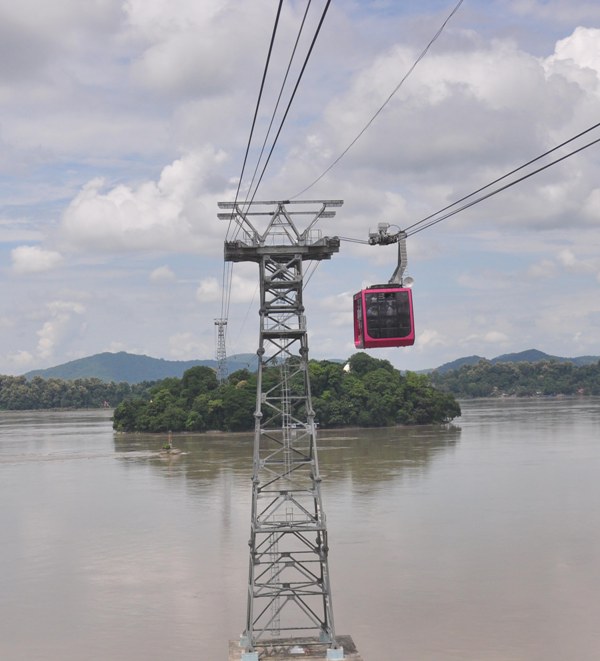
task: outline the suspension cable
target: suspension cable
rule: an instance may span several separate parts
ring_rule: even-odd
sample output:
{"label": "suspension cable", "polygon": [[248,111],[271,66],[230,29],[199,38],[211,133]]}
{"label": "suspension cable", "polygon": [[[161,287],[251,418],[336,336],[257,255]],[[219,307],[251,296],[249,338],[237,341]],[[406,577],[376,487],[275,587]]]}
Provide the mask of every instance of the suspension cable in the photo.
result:
{"label": "suspension cable", "polygon": [[462,211],[471,207],[499,193],[560,162],[565,160],[586,149],[600,142],[600,138],[596,139],[569,153],[545,165],[478,198],[423,225],[419,226],[422,221],[411,226],[413,229],[407,232],[407,236],[411,236],[441,222],[446,219],[451,217]]}
{"label": "suspension cable", "polygon": [[[279,0],[279,3],[270,42],[269,48],[261,82],[259,93],[256,105],[246,150],[243,161],[242,170],[238,182],[234,204],[234,208],[238,198],[241,185],[249,152],[263,92],[276,34],[282,7],[283,0]],[[227,237],[229,234],[229,229],[234,213],[230,219],[230,224],[228,228]]]}
{"label": "suspension cable", "polygon": [[283,93],[289,74],[305,24],[308,13],[312,0],[308,0],[307,4],[298,33],[295,42],[287,67],[277,100],[271,118],[254,171],[252,177],[248,190],[251,191],[255,180],[266,146],[275,118]]}
{"label": "suspension cable", "polygon": [[[600,142],[600,138],[590,142],[575,150],[491,192],[438,218],[435,217],[450,209],[532,164],[599,127],[600,121],[538,156],[517,167],[476,190],[405,228],[406,236],[411,236],[487,199],[540,172]],[[347,242],[368,245],[370,241],[357,238],[340,236],[339,240]]]}
{"label": "suspension cable", "polygon": [[545,157],[586,134],[600,126],[599,122],[540,155],[530,160],[498,178],[450,204],[432,214],[429,215],[406,228],[405,231],[408,231],[412,229],[442,213],[481,192],[521,170]]}
{"label": "suspension cable", "polygon": [[426,55],[431,47],[443,32],[447,24],[458,10],[462,4],[464,0],[459,0],[438,30],[391,93],[359,133],[337,158],[326,168],[324,172],[311,183],[291,198],[289,199],[294,199],[302,195],[319,182],[348,152],[353,147],[372,124],[392,98],[412,73],[420,62]]}
{"label": "suspension cable", "polygon": [[[234,208],[238,198],[248,157],[262,96],[273,49],[275,38],[277,31],[283,3],[283,0],[279,0],[278,7],[272,32],[266,61],[264,66],[262,78],[249,136],[243,161],[241,173],[239,178],[235,197]],[[221,319],[227,319],[229,314],[232,276],[233,266],[224,261],[222,276]],[[226,234],[227,239],[229,236],[234,215],[232,211]]]}
{"label": "suspension cable", "polygon": [[343,241],[354,243],[363,244],[367,244],[367,246],[369,242],[367,240],[350,237],[339,237],[340,240]]}
{"label": "suspension cable", "polygon": [[251,205],[254,200],[273,153],[275,147],[288,115],[291,106],[296,94],[311,55],[315,44],[318,37],[331,2],[331,0],[327,0],[325,7],[323,11],[318,25],[312,40],[291,96],[268,155],[249,203]]}

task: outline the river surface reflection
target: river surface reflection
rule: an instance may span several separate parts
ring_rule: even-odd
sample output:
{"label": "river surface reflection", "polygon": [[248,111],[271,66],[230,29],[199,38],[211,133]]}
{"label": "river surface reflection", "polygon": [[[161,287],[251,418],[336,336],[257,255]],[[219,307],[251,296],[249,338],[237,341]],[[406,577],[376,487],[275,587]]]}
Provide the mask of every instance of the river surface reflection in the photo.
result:
{"label": "river surface reflection", "polygon": [[[600,657],[600,525],[600,399],[480,401],[462,402],[463,416],[455,426],[372,430],[351,429],[319,432],[319,455],[330,540],[336,630],[352,635],[366,661],[597,661]],[[5,661],[188,661],[226,659],[228,639],[236,637],[244,625],[247,570],[252,435],[175,435],[181,454],[170,459],[160,455],[163,436],[114,434],[109,411],[83,412],[0,412],[0,552],[0,660]]]}

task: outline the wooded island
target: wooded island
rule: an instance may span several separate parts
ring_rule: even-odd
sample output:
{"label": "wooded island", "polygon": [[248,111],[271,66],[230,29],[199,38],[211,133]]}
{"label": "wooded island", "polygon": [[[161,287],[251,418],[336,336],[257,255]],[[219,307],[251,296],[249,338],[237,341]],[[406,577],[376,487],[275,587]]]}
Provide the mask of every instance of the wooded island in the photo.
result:
{"label": "wooded island", "polygon": [[[350,358],[345,369],[344,363],[324,361],[309,361],[313,405],[319,425],[326,428],[346,426],[378,427],[399,424],[423,424],[447,422],[461,415],[460,407],[452,395],[444,393],[432,387],[427,376],[409,372],[404,375],[386,360],[375,359],[364,353],[357,353]],[[256,404],[256,374],[244,369],[233,372],[223,384],[218,383],[215,372],[209,368],[200,366],[187,370],[181,379],[169,378],[158,383],[150,390],[150,399],[140,398],[124,400],[116,409],[114,415],[114,426],[116,430],[153,432],[174,431],[204,431],[209,430],[244,431],[253,429]],[[268,368],[263,373],[264,384],[276,383],[279,377],[278,368]],[[294,384],[292,380],[290,387],[293,394]]]}
{"label": "wooded island", "polygon": [[[579,366],[569,362],[549,360],[534,362],[493,362],[482,360],[476,364],[445,371],[435,370],[429,374],[401,373],[387,361],[373,358],[365,353],[357,353],[348,360],[346,371],[342,362],[313,361],[309,364],[313,401],[319,424],[324,427],[440,423],[460,416],[460,408],[455,399],[481,397],[600,396],[600,362]],[[194,366],[178,377],[132,384],[109,382],[96,378],[66,379],[0,375],[0,410],[76,409],[109,407],[115,409],[114,427],[119,430],[158,431],[248,430],[253,427],[256,391],[256,374],[248,369],[235,370],[222,384],[218,383],[214,369],[207,366]],[[264,378],[271,378],[267,369]]]}

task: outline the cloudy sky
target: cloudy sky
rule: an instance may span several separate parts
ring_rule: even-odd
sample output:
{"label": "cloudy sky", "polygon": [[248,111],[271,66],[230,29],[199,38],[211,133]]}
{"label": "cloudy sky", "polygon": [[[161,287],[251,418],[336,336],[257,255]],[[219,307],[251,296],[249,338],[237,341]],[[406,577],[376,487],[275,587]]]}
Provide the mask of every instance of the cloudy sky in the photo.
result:
{"label": "cloudy sky", "polygon": [[[0,238],[2,287],[0,297],[0,373],[17,374],[105,351],[126,351],[170,359],[213,358],[215,351],[214,318],[220,316],[224,221],[217,219],[217,201],[234,199],[275,15],[277,0],[0,0]],[[381,221],[408,226],[600,121],[600,4],[591,0],[466,0],[436,43],[358,142],[303,198],[345,200],[335,219],[322,226],[325,233],[364,239]],[[533,348],[564,356],[600,353],[600,145],[593,147],[408,240],[409,274],[413,275],[417,340],[413,348],[372,351],[403,369],[425,369],[471,353],[487,357]],[[455,5],[455,0],[333,0],[257,198],[287,200],[315,180],[358,134],[397,85]],[[341,253],[320,265],[305,291],[312,358],[347,357],[353,352],[351,297],[361,287],[388,279],[395,267],[396,249],[343,243]],[[258,339],[257,266],[245,264],[234,266],[227,353],[255,352]],[[260,147],[307,2],[285,0],[256,132]],[[325,1],[313,0],[301,49],[303,58]],[[600,137],[598,128],[553,155],[559,156]],[[249,172],[255,167],[257,151],[251,150]]]}

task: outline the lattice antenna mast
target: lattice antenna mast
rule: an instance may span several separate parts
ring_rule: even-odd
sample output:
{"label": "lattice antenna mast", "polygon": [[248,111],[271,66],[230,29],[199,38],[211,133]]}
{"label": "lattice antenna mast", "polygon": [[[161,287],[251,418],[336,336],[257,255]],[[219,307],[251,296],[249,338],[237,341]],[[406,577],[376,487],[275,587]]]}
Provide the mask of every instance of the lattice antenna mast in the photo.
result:
{"label": "lattice antenna mast", "polygon": [[223,383],[227,375],[226,334],[227,319],[220,318],[214,320],[217,332],[216,344],[217,378],[219,383]]}
{"label": "lattice antenna mast", "polygon": [[[303,296],[303,261],[328,259],[339,250],[339,237],[323,237],[315,227],[318,220],[336,215],[330,208],[342,206],[342,200],[322,201],[284,201],[254,202],[245,210],[236,203],[219,203],[219,208],[231,210],[218,216],[237,224],[236,239],[225,243],[225,261],[258,263],[260,283],[260,323],[253,465],[249,576],[246,626],[241,640],[246,651],[241,657],[248,661],[257,660],[259,651],[271,650],[284,641],[293,640],[299,645],[317,640],[327,649],[327,659],[344,658],[335,636],[329,575],[327,530],[321,495],[321,482],[317,453],[317,439],[308,368],[308,344]],[[297,223],[303,219],[305,228],[300,230]]]}

